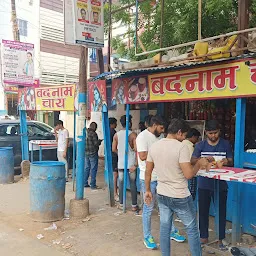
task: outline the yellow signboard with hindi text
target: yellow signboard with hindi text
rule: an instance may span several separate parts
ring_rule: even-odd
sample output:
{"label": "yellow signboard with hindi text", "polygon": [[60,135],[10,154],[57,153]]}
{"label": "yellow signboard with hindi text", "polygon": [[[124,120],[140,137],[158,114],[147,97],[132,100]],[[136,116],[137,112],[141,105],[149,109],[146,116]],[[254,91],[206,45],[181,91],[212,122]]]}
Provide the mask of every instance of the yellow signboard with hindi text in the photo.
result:
{"label": "yellow signboard with hindi text", "polygon": [[150,95],[150,102],[196,100],[227,98],[247,97],[256,96],[256,59],[242,59],[244,60],[231,62],[224,64],[206,65],[199,68],[193,68],[179,71],[154,74],[148,76],[149,89]]}
{"label": "yellow signboard with hindi text", "polygon": [[35,88],[36,102],[36,110],[40,111],[74,111],[75,86],[76,85],[65,85],[67,86],[46,87]]}

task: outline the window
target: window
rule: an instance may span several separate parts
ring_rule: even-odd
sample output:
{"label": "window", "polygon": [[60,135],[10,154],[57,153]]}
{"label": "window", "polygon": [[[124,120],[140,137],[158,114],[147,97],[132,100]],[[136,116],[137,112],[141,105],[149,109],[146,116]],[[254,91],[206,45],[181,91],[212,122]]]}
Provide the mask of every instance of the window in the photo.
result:
{"label": "window", "polygon": [[0,128],[0,136],[18,136],[19,132],[19,126],[17,125],[1,125]]}
{"label": "window", "polygon": [[27,36],[27,24],[28,22],[24,20],[18,19],[19,34],[22,36],[28,37]]}
{"label": "window", "polygon": [[48,132],[50,131],[48,131],[42,127],[40,127],[33,125],[28,125],[28,132],[29,136],[46,136],[44,135]]}

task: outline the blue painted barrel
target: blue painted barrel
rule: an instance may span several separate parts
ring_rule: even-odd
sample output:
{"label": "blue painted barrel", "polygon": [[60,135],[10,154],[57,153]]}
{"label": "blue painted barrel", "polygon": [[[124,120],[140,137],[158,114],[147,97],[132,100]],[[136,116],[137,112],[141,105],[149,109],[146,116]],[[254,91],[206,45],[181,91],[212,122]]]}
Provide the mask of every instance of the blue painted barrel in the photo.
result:
{"label": "blue painted barrel", "polygon": [[13,183],[14,181],[14,161],[13,148],[11,147],[1,147],[0,150],[0,184],[4,184]]}
{"label": "blue painted barrel", "polygon": [[61,162],[55,161],[40,161],[31,163],[30,174],[30,209],[31,217],[34,221],[45,222],[51,222],[55,221],[60,220],[64,217],[65,203],[65,186],[66,182],[65,173],[65,164]]}

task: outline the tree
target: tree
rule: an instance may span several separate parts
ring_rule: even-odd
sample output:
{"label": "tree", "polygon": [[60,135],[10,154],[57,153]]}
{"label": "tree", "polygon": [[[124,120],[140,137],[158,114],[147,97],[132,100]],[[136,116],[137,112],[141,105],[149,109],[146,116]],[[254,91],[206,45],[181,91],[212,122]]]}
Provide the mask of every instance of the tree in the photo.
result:
{"label": "tree", "polygon": [[[198,20],[197,22],[198,8],[198,0],[165,0],[164,12],[163,47],[180,44],[186,42],[197,40]],[[238,0],[203,0],[202,13],[202,37],[205,38],[237,30],[237,18]],[[159,49],[161,16],[160,7],[160,3],[157,3],[156,6],[149,5],[151,0],[147,0],[139,4],[139,27],[144,31],[140,34],[140,38],[147,50]],[[122,38],[113,38],[112,43],[112,47],[123,57],[127,57],[133,60],[142,59],[135,57],[134,50],[134,46],[130,49],[122,42]],[[126,10],[116,13],[113,17],[113,23],[118,21],[123,25],[129,25],[133,28],[128,32],[133,38],[135,33],[135,16],[130,16]],[[250,19],[250,27],[256,26],[256,0],[251,0]],[[130,4],[130,0],[121,0],[118,7],[114,6],[116,8]],[[142,53],[142,51],[138,45],[138,51]]]}

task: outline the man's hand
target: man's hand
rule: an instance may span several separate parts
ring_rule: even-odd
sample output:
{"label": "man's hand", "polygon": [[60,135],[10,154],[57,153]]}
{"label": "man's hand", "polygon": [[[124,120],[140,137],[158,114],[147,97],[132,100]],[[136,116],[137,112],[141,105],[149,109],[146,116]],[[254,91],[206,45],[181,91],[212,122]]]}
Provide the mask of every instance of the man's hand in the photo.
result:
{"label": "man's hand", "polygon": [[144,197],[144,202],[149,206],[151,203],[153,199],[153,196],[151,192],[145,192]]}
{"label": "man's hand", "polygon": [[137,167],[135,166],[133,166],[129,168],[129,172],[134,173],[132,172],[136,171]]}
{"label": "man's hand", "polygon": [[210,157],[205,158],[209,161],[207,162],[214,162],[215,161],[214,157],[209,156]]}
{"label": "man's hand", "polygon": [[227,158],[225,158],[220,161],[222,162],[224,166],[228,166],[228,164],[229,162]]}
{"label": "man's hand", "polygon": [[67,154],[65,150],[63,153],[63,158],[67,158],[66,157]]}
{"label": "man's hand", "polygon": [[202,158],[198,161],[199,169],[209,171],[210,168],[209,161],[207,158]]}

